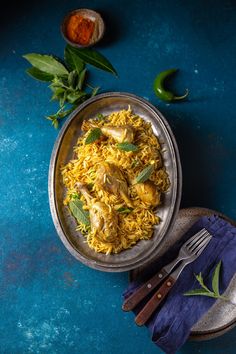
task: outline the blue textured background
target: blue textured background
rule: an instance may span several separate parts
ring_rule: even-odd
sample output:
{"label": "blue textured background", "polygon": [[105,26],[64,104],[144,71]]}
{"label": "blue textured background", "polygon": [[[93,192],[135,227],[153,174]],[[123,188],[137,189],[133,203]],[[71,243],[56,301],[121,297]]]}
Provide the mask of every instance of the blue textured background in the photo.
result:
{"label": "blue textured background", "polygon": [[[29,52],[53,53],[62,56],[64,45],[59,29],[62,18],[71,8],[86,7],[96,9],[103,14],[107,27],[107,34],[98,49],[109,58],[119,73],[119,80],[107,73],[91,69],[90,81],[102,86],[102,91],[127,91],[144,97],[157,106],[166,116],[176,136],[180,151],[184,177],[182,207],[195,206],[211,207],[236,219],[235,189],[236,167],[235,70],[236,40],[235,36],[236,4],[233,0],[168,1],[123,1],[54,1],[8,2],[4,0],[1,7],[0,22],[1,54],[0,77],[0,169],[1,177],[0,188],[1,208],[0,217],[1,273],[0,352],[9,354],[30,353],[101,353],[148,354],[161,352],[151,342],[146,330],[134,326],[133,315],[121,312],[121,294],[128,282],[128,274],[109,274],[94,271],[77,262],[65,249],[57,236],[51,219],[48,202],[47,187],[48,168],[51,151],[58,132],[52,128],[44,116],[55,111],[56,105],[49,101],[50,93],[45,84],[32,80],[23,72],[28,66],[21,56]],[[187,86],[190,91],[189,101],[171,105],[160,102],[152,92],[152,83],[156,73],[171,67],[181,68],[173,84],[175,89],[181,93]],[[235,329],[220,338],[207,342],[188,342],[179,353],[220,353],[235,354]]]}

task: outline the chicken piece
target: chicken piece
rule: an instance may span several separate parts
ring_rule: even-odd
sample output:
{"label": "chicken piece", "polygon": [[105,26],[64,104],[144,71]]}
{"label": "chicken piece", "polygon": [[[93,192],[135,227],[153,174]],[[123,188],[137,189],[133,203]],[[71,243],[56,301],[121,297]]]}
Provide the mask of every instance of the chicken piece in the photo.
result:
{"label": "chicken piece", "polygon": [[93,202],[93,198],[89,192],[85,184],[78,182],[76,185],[77,190],[85,197],[89,210],[91,225],[92,232],[103,242],[115,242],[117,239],[118,221],[118,217],[115,211],[108,206],[102,202]]}
{"label": "chicken piece", "polygon": [[118,221],[118,217],[115,211],[107,206],[105,203],[101,202],[96,202],[91,206],[90,211],[90,217],[91,221],[92,229],[93,230],[95,235],[104,242],[113,242],[117,241]]}
{"label": "chicken piece", "polygon": [[156,206],[161,204],[161,194],[159,190],[158,190],[156,186],[152,181],[148,180],[148,181],[142,183],[138,183],[134,185],[137,193],[139,197],[143,202],[149,206],[156,207]]}
{"label": "chicken piece", "polygon": [[127,205],[127,206],[131,207],[133,206],[128,194],[128,186],[126,180],[121,171],[117,166],[111,163],[105,162],[101,164],[100,165],[97,171],[97,173],[96,182],[99,187],[108,192],[116,195],[120,195]]}
{"label": "chicken piece", "polygon": [[125,142],[132,143],[134,139],[134,129],[132,126],[128,125],[124,125],[122,126],[105,126],[101,128],[102,133],[106,136],[108,137],[112,137],[116,142],[121,143]]}

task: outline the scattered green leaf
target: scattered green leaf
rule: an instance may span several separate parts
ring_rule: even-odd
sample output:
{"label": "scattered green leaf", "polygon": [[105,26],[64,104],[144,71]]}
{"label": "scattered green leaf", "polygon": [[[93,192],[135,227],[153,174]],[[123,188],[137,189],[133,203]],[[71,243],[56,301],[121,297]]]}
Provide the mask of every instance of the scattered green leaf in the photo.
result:
{"label": "scattered green leaf", "polygon": [[71,193],[70,196],[71,200],[75,199],[79,199],[80,198],[80,194],[78,193]]}
{"label": "scattered green leaf", "polygon": [[23,55],[24,58],[29,61],[32,65],[33,66],[42,71],[52,75],[62,76],[64,75],[68,75],[68,71],[64,65],[52,56],[48,55],[43,55],[34,53],[30,53],[30,54]]}
{"label": "scattered green leaf", "polygon": [[87,96],[87,93],[82,91],[78,92],[72,92],[68,94],[67,94],[66,98],[67,102],[71,103],[72,104],[76,103],[83,98]]}
{"label": "scattered green leaf", "polygon": [[58,121],[71,113],[75,108],[73,105],[70,109],[66,109],[66,106],[63,106],[54,114],[45,117],[45,118],[51,121],[55,129],[57,129],[59,125],[59,123]]}
{"label": "scattered green leaf", "polygon": [[90,224],[89,216],[89,212],[84,210],[82,201],[78,200],[79,199],[74,199],[69,202],[69,207],[72,214],[77,220],[78,222],[83,224],[87,226],[91,225]]}
{"label": "scattered green leaf", "polygon": [[97,87],[93,88],[91,95],[91,97],[94,97],[97,93],[99,91],[100,87]]}
{"label": "scattered green leaf", "polygon": [[121,208],[117,209],[118,212],[123,214],[127,214],[133,211],[133,209],[132,208],[124,207],[119,207]]}
{"label": "scattered green leaf", "polygon": [[189,296],[205,296],[224,300],[229,301],[229,299],[219,293],[219,277],[221,265],[221,260],[216,266],[213,273],[212,280],[212,290],[210,290],[205,284],[201,273],[200,271],[199,275],[194,275],[201,286],[201,288],[199,289],[194,289],[186,292],[182,295]]}
{"label": "scattered green leaf", "polygon": [[95,128],[91,130],[90,131],[87,136],[85,142],[85,144],[89,144],[92,143],[100,138],[102,134],[102,132],[100,128]]}
{"label": "scattered green leaf", "polygon": [[68,76],[68,84],[71,89],[75,89],[77,84],[78,76],[77,72],[74,70],[70,72]]}
{"label": "scattered green leaf", "polygon": [[118,149],[128,152],[132,151],[133,152],[138,151],[138,147],[135,145],[131,143],[125,142],[121,143],[118,143],[117,145]]}
{"label": "scattered green leaf", "polygon": [[67,94],[65,91],[63,94],[59,99],[59,103],[60,107],[63,107],[65,104],[67,98]]}
{"label": "scattered green leaf", "polygon": [[78,84],[77,85],[77,89],[82,90],[82,89],[84,82],[87,70],[86,68],[82,70],[79,76]]}
{"label": "scattered green leaf", "polygon": [[53,92],[53,94],[51,98],[51,100],[59,100],[59,102],[61,98],[64,97],[65,89],[63,88],[57,87],[59,88],[51,88]]}
{"label": "scattered green leaf", "polygon": [[58,119],[53,119],[52,121],[52,125],[53,125],[55,129],[58,129],[59,125]]}
{"label": "scattered green leaf", "polygon": [[137,183],[142,183],[148,180],[153,172],[154,170],[154,165],[152,164],[148,166],[142,170],[136,178],[135,181]]}
{"label": "scattered green leaf", "polygon": [[102,114],[100,112],[97,116],[98,119],[104,119],[106,117]]}
{"label": "scattered green leaf", "polygon": [[206,290],[206,291],[210,291],[209,290],[205,284],[204,285],[204,281],[201,273],[200,271],[199,275],[195,275],[195,276],[202,288]]}
{"label": "scattered green leaf", "polygon": [[79,75],[84,68],[85,64],[82,59],[81,61],[79,56],[74,53],[71,49],[72,47],[71,48],[68,44],[65,48],[64,55],[65,61],[70,70],[76,70]]}
{"label": "scattered green leaf", "polygon": [[[47,116],[47,119],[51,120],[53,127],[58,128],[58,121],[70,113],[81,103],[87,99],[96,95],[100,87],[93,87],[86,82],[86,73],[85,62],[81,56],[86,58],[86,62],[91,64],[98,68],[111,72],[115,74],[115,70],[105,57],[93,50],[85,50],[82,54],[74,48],[68,45],[67,45],[64,53],[65,63],[62,63],[61,61],[50,55],[44,55],[33,53],[22,56],[34,66],[26,70],[27,74],[38,80],[50,82],[49,88],[51,89],[52,93],[51,100],[55,100],[59,102],[60,110],[54,114]],[[69,109],[66,108],[67,104],[71,105]],[[89,54],[92,57],[89,59]]]}
{"label": "scattered green leaf", "polygon": [[109,72],[117,76],[117,72],[116,71],[112,65],[103,55],[96,51],[88,48],[81,48],[83,49],[75,48],[69,46],[70,50],[73,54],[78,56],[82,61],[102,70]]}
{"label": "scattered green leaf", "polygon": [[35,67],[31,67],[26,70],[26,72],[27,74],[35,79],[40,80],[38,81],[48,82],[52,81],[54,77],[53,75],[47,73],[40,70]]}
{"label": "scattered green leaf", "polygon": [[219,296],[220,295],[219,290],[219,277],[221,265],[221,261],[220,261],[215,268],[213,273],[212,280],[212,288],[213,292]]}

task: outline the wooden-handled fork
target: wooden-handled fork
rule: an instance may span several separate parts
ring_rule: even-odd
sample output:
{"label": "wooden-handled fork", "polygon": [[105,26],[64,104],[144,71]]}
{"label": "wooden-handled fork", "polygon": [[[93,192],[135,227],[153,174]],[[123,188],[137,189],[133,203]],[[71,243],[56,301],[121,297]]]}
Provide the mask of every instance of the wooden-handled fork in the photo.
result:
{"label": "wooden-handled fork", "polygon": [[[177,258],[162,269],[149,280],[139,288],[129,297],[124,301],[122,308],[125,311],[129,311],[136,307],[140,302],[142,300],[152,291],[169,275],[162,285],[153,296],[139,313],[136,317],[135,322],[139,325],[143,325],[150,317],[153,313],[157,307],[163,300],[167,295],[175,283],[179,276],[182,271],[186,265],[194,261],[202,252],[205,248],[209,242],[212,236],[206,229],[202,229],[196,234],[184,243],[180,250]],[[183,261],[177,269],[170,275],[172,269],[181,261]]]}

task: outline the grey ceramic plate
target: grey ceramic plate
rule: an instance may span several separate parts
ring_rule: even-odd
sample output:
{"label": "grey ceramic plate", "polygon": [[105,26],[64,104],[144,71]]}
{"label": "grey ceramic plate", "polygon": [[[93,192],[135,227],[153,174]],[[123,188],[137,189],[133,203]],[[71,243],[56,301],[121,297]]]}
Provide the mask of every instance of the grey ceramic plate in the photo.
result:
{"label": "grey ceramic plate", "polygon": [[[217,300],[210,310],[196,323],[192,329],[190,338],[196,340],[204,340],[216,337],[226,332],[236,325],[236,306],[221,300]],[[172,230],[161,247],[160,251],[161,255],[186,232],[200,217],[214,214],[222,217],[236,226],[236,222],[228,218],[224,215],[218,212],[204,208],[195,208],[184,209],[180,210],[174,226]],[[225,293],[226,296],[234,303],[236,303],[236,275],[232,280]],[[130,273],[131,280],[135,279],[143,269],[143,267],[135,270]]]}
{"label": "grey ceramic plate", "polygon": [[[181,194],[182,180],[180,161],[177,146],[174,137],[168,124],[160,112],[153,106],[143,99],[130,94],[113,92],[99,95],[87,101],[71,114],[67,121],[64,125],[55,143],[51,158],[49,174],[49,195],[51,212],[56,229],[62,241],[71,254],[79,260],[90,267],[104,271],[114,272],[125,271],[141,266],[158,254],[159,246],[172,227],[175,221],[178,212]],[[143,240],[139,242],[132,248],[115,255],[106,255],[97,253],[89,248],[83,236],[75,231],[76,225],[74,218],[70,215],[67,209],[63,204],[63,200],[65,195],[65,189],[62,183],[60,168],[66,164],[73,156],[73,147],[81,133],[81,124],[83,120],[95,117],[100,113],[106,115],[122,109],[127,109],[130,104],[133,111],[147,121],[151,122],[155,134],[162,143],[164,164],[168,172],[171,184],[170,190],[166,193],[163,205],[158,211],[158,215],[161,217],[162,221],[156,229],[151,240],[147,241]]]}

